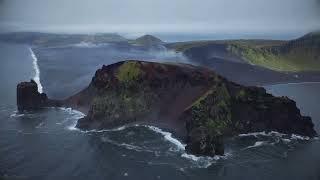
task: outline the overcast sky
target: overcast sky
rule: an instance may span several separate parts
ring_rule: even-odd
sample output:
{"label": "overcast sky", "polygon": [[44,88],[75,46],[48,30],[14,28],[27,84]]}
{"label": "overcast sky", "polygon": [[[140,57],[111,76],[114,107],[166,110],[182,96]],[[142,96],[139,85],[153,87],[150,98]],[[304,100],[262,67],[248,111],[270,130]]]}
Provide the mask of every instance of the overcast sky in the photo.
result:
{"label": "overcast sky", "polygon": [[320,29],[320,0],[0,0],[0,27],[3,30],[26,31],[77,32],[207,32],[226,32],[230,33],[253,32],[284,32],[289,31],[308,32],[313,30]]}

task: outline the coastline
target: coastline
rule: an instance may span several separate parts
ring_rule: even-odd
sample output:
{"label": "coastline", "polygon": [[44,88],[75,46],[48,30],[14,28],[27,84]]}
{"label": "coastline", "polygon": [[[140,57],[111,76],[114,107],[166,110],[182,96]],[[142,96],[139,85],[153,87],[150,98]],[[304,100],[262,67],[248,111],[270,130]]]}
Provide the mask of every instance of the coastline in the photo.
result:
{"label": "coastline", "polygon": [[300,82],[289,82],[285,83],[287,82],[279,83],[274,83],[262,85],[261,87],[271,86],[284,85],[292,85],[307,84],[320,84],[320,82],[318,81],[313,81],[315,82],[309,81],[304,81]]}

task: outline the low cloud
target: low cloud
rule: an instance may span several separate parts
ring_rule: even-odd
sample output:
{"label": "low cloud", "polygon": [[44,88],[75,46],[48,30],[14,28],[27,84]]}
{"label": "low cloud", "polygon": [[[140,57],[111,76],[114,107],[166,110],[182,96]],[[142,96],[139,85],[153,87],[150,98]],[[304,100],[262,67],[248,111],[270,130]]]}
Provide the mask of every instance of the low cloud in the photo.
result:
{"label": "low cloud", "polygon": [[26,1],[16,0],[0,0],[0,24],[3,29],[12,30],[62,32],[168,32],[258,32],[301,31],[306,32],[320,28],[319,18],[320,18],[320,0],[247,0],[204,0],[200,1],[196,0],[134,0],[110,0],[106,1],[102,0],[72,0],[68,1],[62,0],[49,1],[41,0],[30,0]]}

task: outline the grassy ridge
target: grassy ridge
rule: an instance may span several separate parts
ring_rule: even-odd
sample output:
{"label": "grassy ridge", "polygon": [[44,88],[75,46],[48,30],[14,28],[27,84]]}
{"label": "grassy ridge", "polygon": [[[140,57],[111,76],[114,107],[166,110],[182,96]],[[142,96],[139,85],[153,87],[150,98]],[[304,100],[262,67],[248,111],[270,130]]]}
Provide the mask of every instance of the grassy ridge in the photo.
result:
{"label": "grassy ridge", "polygon": [[[320,71],[320,35],[319,31],[314,33],[310,33],[298,39],[290,41],[261,40],[233,40],[211,41],[200,41],[192,42],[174,43],[169,45],[169,47],[179,52],[184,52],[187,50],[192,50],[192,48],[206,47],[215,44],[223,44],[228,52],[241,58],[251,64],[261,66],[272,70],[279,71],[291,72],[312,71]],[[215,49],[210,50],[215,52]]]}
{"label": "grassy ridge", "polygon": [[251,64],[258,65],[270,69],[278,71],[298,72],[301,71],[320,71],[320,62],[319,58],[314,54],[317,52],[307,52],[312,50],[306,47],[293,50],[287,52],[283,52],[275,51],[271,48],[262,48],[251,46],[246,46],[235,44],[229,46],[230,52],[241,56]]}

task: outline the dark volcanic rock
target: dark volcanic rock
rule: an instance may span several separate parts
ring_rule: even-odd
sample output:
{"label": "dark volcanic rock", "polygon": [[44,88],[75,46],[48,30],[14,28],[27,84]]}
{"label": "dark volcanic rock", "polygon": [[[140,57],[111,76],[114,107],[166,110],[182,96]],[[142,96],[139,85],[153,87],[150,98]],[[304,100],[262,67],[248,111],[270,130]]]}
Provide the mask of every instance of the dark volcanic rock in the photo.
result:
{"label": "dark volcanic rock", "polygon": [[63,104],[62,103],[56,100],[49,100],[46,94],[44,93],[39,93],[38,91],[38,87],[35,81],[31,80],[30,82],[22,82],[17,85],[17,103],[18,111],[22,111],[27,110],[27,111],[40,109],[44,107],[60,106]]}
{"label": "dark volcanic rock", "polygon": [[[224,153],[223,139],[242,133],[265,131],[276,131],[289,134],[297,134],[312,137],[316,135],[310,117],[301,116],[300,112],[295,103],[286,97],[275,97],[269,94],[262,88],[242,86],[227,80],[208,69],[184,64],[171,64],[137,61],[123,61],[103,67],[96,72],[89,86],[77,94],[62,102],[66,105],[79,109],[84,109],[88,111],[87,116],[77,122],[77,127],[83,129],[97,129],[112,128],[130,123],[151,124],[172,131],[176,135],[186,140],[186,150],[194,154],[211,156]],[[23,108],[37,108],[48,104],[45,96],[38,93],[33,81],[27,84],[23,83],[17,89],[23,94],[18,97],[18,101]]]}
{"label": "dark volcanic rock", "polygon": [[231,82],[207,69],[183,64],[164,64],[135,61],[126,61],[103,67],[97,71],[90,86],[97,90],[97,95],[93,99],[88,115],[77,123],[77,127],[85,129],[96,129],[111,128],[133,122],[151,123],[171,130],[182,137],[186,137],[187,143],[186,150],[194,154],[205,155],[223,154],[223,139],[237,134],[262,131],[276,131],[289,134],[293,133],[312,137],[316,135],[310,118],[302,116],[294,101],[284,97],[275,97],[267,93],[263,88],[245,87]]}
{"label": "dark volcanic rock", "polygon": [[173,128],[180,134],[185,134],[186,129],[179,119],[179,114],[202,94],[207,90],[207,86],[208,79],[199,77],[205,77],[205,74],[211,71],[196,68],[193,66],[182,64],[179,65],[154,63],[137,61],[126,61],[103,67],[97,71],[89,87],[96,90],[96,96],[92,98],[92,103],[87,116],[78,122],[77,127],[87,129],[94,129],[111,128],[128,123],[139,121],[144,121],[153,124],[162,124],[168,128]]}
{"label": "dark volcanic rock", "polygon": [[187,145],[186,150],[193,153],[200,154],[210,155],[223,153],[222,143],[223,138],[245,133],[267,131],[275,131],[288,134],[298,134],[311,137],[316,135],[311,119],[308,117],[301,116],[299,109],[296,107],[296,103],[286,97],[275,97],[266,93],[263,88],[251,87],[245,87],[232,83],[226,81],[222,82],[215,86],[213,86],[196,102],[187,109],[181,117],[186,121],[187,135]]}

